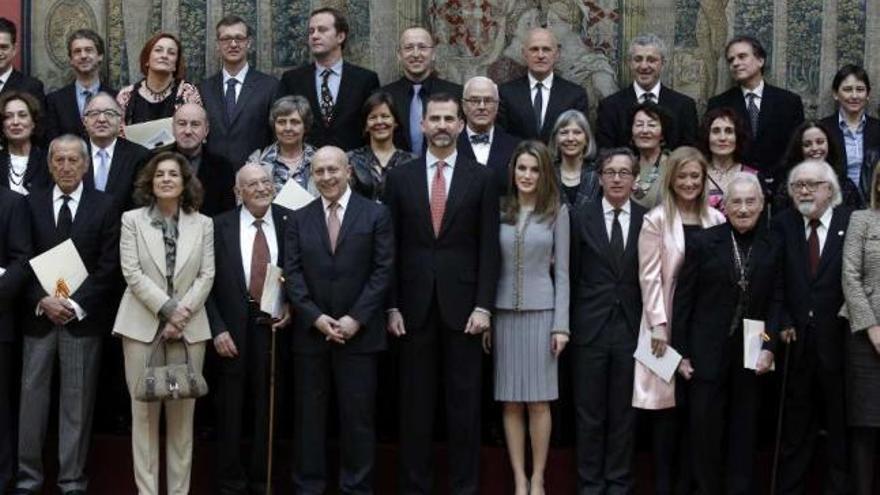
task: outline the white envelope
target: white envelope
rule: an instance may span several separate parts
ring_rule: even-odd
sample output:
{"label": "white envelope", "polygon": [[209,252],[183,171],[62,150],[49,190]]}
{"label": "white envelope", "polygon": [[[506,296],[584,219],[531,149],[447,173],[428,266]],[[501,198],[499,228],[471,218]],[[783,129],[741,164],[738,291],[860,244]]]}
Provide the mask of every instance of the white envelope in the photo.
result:
{"label": "white envelope", "polygon": [[637,361],[641,363],[666,382],[670,383],[677,369],[682,357],[675,349],[667,345],[665,353],[662,357],[658,357],[653,354],[651,350],[651,341],[650,334],[645,333],[639,339],[636,351],[633,356]]}
{"label": "white envelope", "polygon": [[283,273],[281,268],[273,264],[268,263],[266,275],[264,282],[262,296],[260,302],[260,310],[271,315],[274,318],[280,318],[282,313],[283,297]]}
{"label": "white envelope", "polygon": [[64,280],[71,294],[75,293],[88,276],[87,270],[72,240],[69,239],[33,258],[29,262],[40,284],[47,294],[55,296],[58,280]]}
{"label": "white envelope", "polygon": [[305,206],[315,199],[313,195],[305,189],[295,180],[289,179],[278,193],[273,202],[275,204],[282,206],[291,210],[296,210]]}
{"label": "white envelope", "polygon": [[[746,369],[756,370],[759,356],[763,346],[765,331],[765,322],[759,320],[743,319],[743,364]],[[771,366],[771,370],[775,370],[775,361]]]}
{"label": "white envelope", "polygon": [[141,145],[149,149],[154,149],[167,146],[175,143],[175,139],[173,134],[172,117],[144,122],[136,124],[126,125],[124,131],[126,139]]}

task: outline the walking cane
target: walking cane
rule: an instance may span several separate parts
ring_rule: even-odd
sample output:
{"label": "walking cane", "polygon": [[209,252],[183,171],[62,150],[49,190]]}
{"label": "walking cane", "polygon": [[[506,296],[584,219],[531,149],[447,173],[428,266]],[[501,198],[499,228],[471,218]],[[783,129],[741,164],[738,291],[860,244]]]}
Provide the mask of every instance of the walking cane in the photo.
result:
{"label": "walking cane", "polygon": [[266,490],[266,495],[272,495],[272,477],[273,455],[274,419],[275,388],[276,348],[276,330],[270,326],[271,335],[270,356],[269,404],[269,421],[267,449],[267,467]]}
{"label": "walking cane", "polygon": [[790,356],[791,343],[786,343],[785,358],[785,362],[783,366],[783,374],[779,405],[779,409],[777,421],[777,429],[774,450],[774,455],[772,468],[771,485],[770,495],[776,494],[778,464],[781,447],[781,440],[784,411],[785,397]]}

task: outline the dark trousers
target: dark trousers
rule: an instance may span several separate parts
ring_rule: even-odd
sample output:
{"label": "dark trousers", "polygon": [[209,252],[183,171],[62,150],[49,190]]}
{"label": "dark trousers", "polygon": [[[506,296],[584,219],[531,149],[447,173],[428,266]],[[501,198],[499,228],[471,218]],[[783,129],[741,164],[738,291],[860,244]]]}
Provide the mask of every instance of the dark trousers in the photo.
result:
{"label": "dark trousers", "polygon": [[465,334],[463,328],[451,329],[443,323],[435,298],[428,316],[426,326],[422,328],[409,328],[406,335],[400,339],[400,453],[399,494],[429,494],[433,492],[432,460],[434,420],[436,406],[439,372],[445,384],[445,402],[448,437],[448,455],[450,478],[450,493],[456,495],[478,494],[479,490],[481,395],[481,336]]}
{"label": "dark trousers", "polygon": [[[271,334],[272,330],[264,314],[252,308],[249,315],[247,327],[234,342],[240,355],[234,358],[219,357],[218,362],[218,384],[215,398],[218,448],[216,455],[216,475],[218,492],[222,494],[244,494],[249,490],[254,493],[264,493],[268,465],[269,397]],[[252,411],[252,441],[246,464],[242,462],[241,440],[246,409]],[[279,373],[280,361],[278,340],[276,343],[276,391],[282,392],[284,373]],[[281,329],[275,339],[281,339],[287,330]],[[276,414],[276,424],[280,421]]]}
{"label": "dark trousers", "polygon": [[12,478],[14,461],[13,408],[13,390],[11,386],[13,370],[12,364],[14,344],[10,342],[0,342],[0,493],[5,493],[5,488]]}
{"label": "dark trousers", "polygon": [[852,430],[851,444],[852,462],[852,473],[854,489],[853,492],[856,495],[876,495],[874,478],[876,458],[875,453],[878,433],[880,433],[880,429],[873,427],[854,427]]}
{"label": "dark trousers", "polygon": [[618,313],[605,326],[596,340],[586,345],[573,346],[570,351],[572,362],[572,384],[576,418],[576,443],[578,486],[578,494],[633,494],[633,459],[636,412],[632,405],[632,395],[634,368],[635,333],[633,329],[628,328],[623,315]]}
{"label": "dark trousers", "polygon": [[328,401],[332,391],[331,382],[335,386],[339,416],[339,441],[340,455],[339,491],[343,494],[373,494],[373,472],[375,453],[375,405],[377,366],[377,353],[362,354],[348,353],[336,348],[330,351],[313,354],[294,354],[294,463],[293,482],[295,494],[324,494],[326,487],[326,436],[328,412]]}
{"label": "dark trousers", "polygon": [[694,492],[694,487],[688,421],[687,382],[679,377],[676,384],[676,407],[663,410],[640,411],[649,421],[651,433],[655,474],[654,479],[655,484],[654,493],[658,495],[669,495],[673,494],[688,495]]}
{"label": "dark trousers", "polygon": [[[753,475],[757,427],[757,416],[759,401],[759,379],[753,370],[744,369],[742,363],[742,347],[740,343],[738,352],[733,352],[717,380],[705,380],[695,377],[691,380],[690,389],[691,438],[693,449],[693,467],[699,495],[741,495],[757,493],[753,488]],[[742,341],[742,334],[738,332],[729,339]],[[725,433],[727,437],[727,453],[723,451]],[[732,348],[736,343],[727,342]]]}
{"label": "dark trousers", "polygon": [[820,365],[815,340],[808,334],[799,333],[799,340],[789,345],[804,347],[792,349],[786,389],[778,488],[779,495],[802,494],[806,492],[806,478],[810,467],[820,415],[824,416],[827,435],[824,458],[826,467],[825,494],[840,494],[849,493],[848,480],[844,379],[843,370],[826,370]]}

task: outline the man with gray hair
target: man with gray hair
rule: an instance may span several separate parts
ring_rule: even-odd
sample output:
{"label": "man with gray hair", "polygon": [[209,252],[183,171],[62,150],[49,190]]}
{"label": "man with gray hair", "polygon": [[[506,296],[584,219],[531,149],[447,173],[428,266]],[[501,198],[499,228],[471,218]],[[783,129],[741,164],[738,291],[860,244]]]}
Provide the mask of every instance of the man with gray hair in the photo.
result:
{"label": "man with gray hair", "polygon": [[789,347],[788,380],[784,398],[785,419],[782,428],[782,442],[778,481],[776,494],[804,494],[807,474],[811,465],[814,441],[821,426],[827,433],[825,444],[825,493],[847,494],[848,475],[844,386],[844,360],[847,322],[837,314],[844,301],[841,283],[842,271],[842,248],[850,214],[849,209],[841,205],[841,193],[837,175],[828,163],[821,161],[804,161],[789,172],[788,191],[795,207],[784,211],[773,218],[773,231],[781,242],[783,255],[781,275],[784,299],[779,324],[781,341]]}
{"label": "man with gray hair", "polygon": [[695,144],[698,121],[695,102],[692,98],[669,88],[660,82],[663,67],[667,54],[666,44],[656,34],[643,34],[636,37],[631,41],[628,52],[629,68],[634,80],[632,84],[601,100],[598,105],[596,142],[600,148],[628,146],[631,140],[631,113],[634,106],[643,103],[654,103],[663,108],[670,117],[670,129],[663,128],[664,146],[670,150],[682,145],[691,145]]}

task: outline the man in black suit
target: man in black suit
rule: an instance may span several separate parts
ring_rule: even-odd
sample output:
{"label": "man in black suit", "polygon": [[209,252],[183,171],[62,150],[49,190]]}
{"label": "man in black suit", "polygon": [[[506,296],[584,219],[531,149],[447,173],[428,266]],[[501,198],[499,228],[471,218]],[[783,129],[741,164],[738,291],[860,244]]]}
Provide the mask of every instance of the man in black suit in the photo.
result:
{"label": "man in black suit", "polygon": [[403,65],[404,76],[382,88],[392,96],[397,113],[401,119],[395,133],[395,146],[418,155],[423,152],[425,143],[421,128],[421,122],[427,97],[435,93],[447,93],[457,97],[461,97],[462,89],[461,85],[444,80],[438,77],[434,70],[435,54],[434,49],[436,42],[430,32],[421,27],[411,27],[404,30],[400,36],[397,54],[398,61]]}
{"label": "man in black suit", "polygon": [[14,23],[6,18],[0,16],[0,93],[7,91],[16,90],[28,92],[37,98],[43,108],[45,107],[45,96],[43,83],[37,79],[26,75],[15,69],[13,65],[17,51],[17,29]]}
{"label": "man in black suit", "polygon": [[[215,264],[219,267],[207,308],[215,349],[221,358],[215,399],[219,446],[216,464],[217,494],[264,493],[266,484],[269,405],[269,389],[271,333],[286,326],[290,319],[287,304],[281,305],[282,311],[277,321],[259,308],[266,275],[266,263],[281,266],[284,258],[284,237],[291,211],[273,204],[274,190],[272,179],[263,168],[255,164],[247,164],[237,171],[235,191],[243,204],[214,218],[214,240]],[[241,455],[241,441],[244,412],[247,408],[251,410],[253,438],[244,466]],[[276,390],[284,390],[282,379],[286,373],[276,373]]]}
{"label": "man in black suit", "polygon": [[783,304],[779,324],[781,341],[790,347],[784,417],[777,494],[804,494],[820,417],[824,417],[825,440],[826,494],[848,494],[848,473],[846,432],[844,361],[846,336],[849,329],[846,321],[837,315],[844,302],[841,284],[842,247],[850,213],[841,203],[841,193],[835,171],[826,162],[808,161],[795,166],[789,174],[788,190],[796,209],[789,209],[773,218],[773,226],[783,248],[782,281]]}
{"label": "man in black suit", "polygon": [[[700,494],[744,495],[758,492],[753,476],[758,430],[759,375],[772,370],[778,328],[775,295],[781,247],[759,220],[764,204],[761,184],[755,175],[742,172],[734,176],[728,186],[724,204],[728,222],[700,232],[687,246],[673,301],[672,345],[683,357],[677,372],[689,383],[693,473]],[[750,319],[765,327],[754,369],[744,367],[744,326]]]}
{"label": "man in black suit", "polygon": [[572,373],[576,422],[578,494],[632,493],[634,480],[632,470],[635,430],[635,410],[631,407],[634,368],[633,354],[635,350],[642,305],[638,261],[638,237],[646,210],[631,200],[632,186],[638,173],[638,161],[628,148],[610,148],[603,151],[597,159],[598,172],[603,189],[603,199],[576,210],[572,216],[571,263],[572,297]]}
{"label": "man in black suit", "polygon": [[13,463],[14,459],[13,410],[14,398],[12,377],[18,375],[12,370],[15,359],[16,323],[16,302],[28,279],[27,262],[31,254],[31,239],[27,208],[25,197],[6,188],[0,188],[0,493],[4,493],[13,475]]}
{"label": "man in black suit", "polygon": [[363,103],[379,86],[378,76],[372,71],[343,61],[343,52],[349,33],[349,23],[341,12],[333,8],[326,7],[313,10],[309,17],[308,42],[314,62],[286,72],[282,75],[278,97],[296,93],[307,98],[315,117],[309,133],[309,144],[318,147],[333,145],[348,151],[365,145],[361,112]]}
{"label": "man in black suit", "polygon": [[457,153],[456,141],[463,127],[458,100],[452,95],[436,94],[428,98],[422,128],[428,144],[425,155],[395,168],[387,175],[385,204],[389,206],[394,223],[397,263],[388,306],[388,331],[400,339],[400,492],[428,494],[433,490],[431,464],[435,408],[439,373],[445,377],[445,404],[447,419],[451,493],[474,494],[479,490],[481,375],[481,333],[487,329],[494,304],[499,267],[498,262],[498,199],[491,173],[483,166]]}
{"label": "man in black suit", "polygon": [[202,106],[194,103],[187,103],[178,108],[173,117],[172,128],[175,140],[175,150],[186,157],[204,189],[204,201],[200,212],[209,216],[213,216],[231,209],[235,206],[234,187],[234,165],[220,155],[216,155],[207,150],[204,145],[210,130],[206,111]]}
{"label": "man in black suit", "polygon": [[210,154],[223,157],[237,169],[241,167],[251,153],[270,144],[273,137],[268,121],[269,111],[277,91],[278,81],[273,77],[250,67],[248,63],[248,56],[252,41],[250,27],[243,18],[236,15],[227,15],[216,24],[216,39],[223,66],[220,72],[202,81],[199,90],[208,116],[211,131],[207,139],[206,149]]}
{"label": "man in black suit", "polygon": [[288,296],[295,309],[293,338],[295,398],[294,431],[294,492],[324,494],[326,487],[326,441],[327,405],[332,385],[336,390],[340,421],[340,463],[339,488],[341,493],[372,493],[375,440],[375,402],[378,353],[386,347],[384,305],[393,270],[393,230],[389,213],[385,207],[352,192],[349,183],[351,169],[344,151],[335,147],[324,147],[317,151],[311,162],[311,175],[321,197],[295,212],[287,233],[285,251],[285,276]]}
{"label": "man in black suit", "polygon": [[664,147],[671,150],[683,145],[693,145],[696,141],[697,125],[698,119],[694,100],[661,84],[660,80],[667,53],[666,43],[654,33],[636,36],[630,43],[628,54],[629,67],[634,79],[632,85],[602,99],[598,104],[596,140],[598,147],[603,148],[626,146],[631,146],[631,129],[627,125],[633,107],[639,103],[652,102],[666,110],[670,116],[669,128],[663,128]]}
{"label": "man in black suit", "polygon": [[499,124],[511,134],[521,139],[539,139],[547,143],[557,118],[565,110],[578,110],[587,115],[588,109],[588,100],[584,88],[561,77],[553,72],[559,58],[560,46],[555,36],[550,30],[542,28],[534,28],[529,33],[523,45],[522,54],[528,66],[527,75],[501,85],[500,90],[500,107]]}
{"label": "man in black suit", "polygon": [[54,188],[32,192],[28,197],[29,219],[34,254],[42,253],[69,239],[74,245],[88,273],[84,282],[66,297],[61,293],[45,290],[32,273],[25,299],[29,320],[24,328],[22,367],[21,402],[19,419],[18,470],[15,494],[40,493],[44,480],[42,451],[48,425],[52,377],[56,360],[59,364],[59,393],[58,486],[62,494],[82,495],[86,493],[88,480],[84,472],[88,452],[101,349],[102,336],[108,333],[115,315],[105,301],[114,292],[119,265],[119,216],[111,196],[84,186],[82,180],[88,169],[89,154],[86,143],[76,136],[64,135],[53,140],[49,148],[49,169],[54,181]]}
{"label": "man in black suit", "polygon": [[784,179],[780,161],[794,130],[804,119],[804,111],[801,97],[787,90],[766,83],[763,73],[766,57],[766,51],[758,40],[749,36],[738,36],[728,42],[725,52],[731,75],[737,85],[725,92],[708,99],[707,111],[721,107],[729,107],[735,110],[748,127],[752,138],[752,143],[743,159],[744,163],[761,171],[773,190]]}
{"label": "man in black suit", "polygon": [[105,50],[104,40],[92,29],[78,29],[69,35],[67,41],[69,64],[73,70],[75,81],[47,95],[46,100],[45,133],[48,140],[64,134],[72,134],[86,138],[86,130],[83,123],[83,116],[89,101],[99,93],[103,92],[115,97],[116,91],[102,83],[100,79],[100,72]]}
{"label": "man in black suit", "polygon": [[505,194],[509,186],[509,163],[514,150],[519,141],[495,124],[498,111],[499,99],[498,86],[490,79],[479,75],[466,82],[462,104],[466,122],[465,131],[458,135],[457,151],[466,157],[486,166],[493,174],[498,187],[499,194]]}
{"label": "man in black suit", "polygon": [[134,207],[133,194],[134,184],[138,173],[149,157],[149,151],[144,147],[119,136],[122,119],[122,111],[114,97],[107,93],[100,92],[91,98],[86,106],[82,120],[87,136],[90,154],[90,167],[84,178],[85,187],[104,192],[112,196],[120,213]]}

